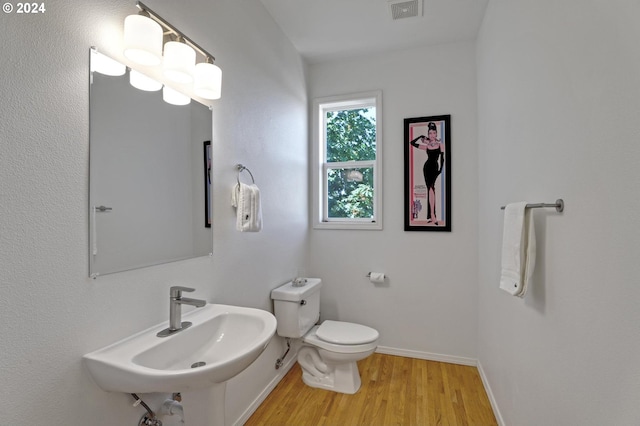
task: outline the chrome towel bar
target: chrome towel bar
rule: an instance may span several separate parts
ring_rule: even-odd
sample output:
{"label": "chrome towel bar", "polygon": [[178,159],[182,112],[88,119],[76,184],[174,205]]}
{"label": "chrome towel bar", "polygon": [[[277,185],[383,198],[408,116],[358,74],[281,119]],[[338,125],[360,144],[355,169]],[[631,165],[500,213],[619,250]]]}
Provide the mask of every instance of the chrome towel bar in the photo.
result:
{"label": "chrome towel bar", "polygon": [[[530,208],[548,208],[555,207],[556,211],[559,212],[563,212],[564,208],[564,203],[563,199],[557,199],[555,203],[544,203],[526,204],[525,208],[529,209]],[[501,206],[501,209],[504,210],[506,206]]]}

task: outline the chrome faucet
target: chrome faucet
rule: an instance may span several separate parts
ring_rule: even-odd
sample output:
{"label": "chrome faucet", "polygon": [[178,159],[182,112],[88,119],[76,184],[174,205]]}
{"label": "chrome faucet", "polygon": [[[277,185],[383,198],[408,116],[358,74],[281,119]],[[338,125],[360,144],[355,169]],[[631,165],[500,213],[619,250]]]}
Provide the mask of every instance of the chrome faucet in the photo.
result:
{"label": "chrome faucet", "polygon": [[190,327],[192,323],[187,321],[183,322],[181,320],[181,308],[183,304],[187,304],[197,307],[202,307],[206,305],[206,301],[205,300],[182,297],[182,292],[192,292],[196,289],[180,286],[172,286],[170,289],[170,304],[169,327],[157,333],[157,337],[166,337]]}

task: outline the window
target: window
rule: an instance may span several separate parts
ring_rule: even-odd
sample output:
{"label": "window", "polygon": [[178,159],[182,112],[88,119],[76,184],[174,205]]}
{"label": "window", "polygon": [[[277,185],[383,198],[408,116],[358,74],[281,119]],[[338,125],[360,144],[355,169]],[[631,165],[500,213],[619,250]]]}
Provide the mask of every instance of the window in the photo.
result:
{"label": "window", "polygon": [[382,229],[381,201],[382,197],[381,154],[381,91],[318,99],[314,100],[313,171],[314,196],[313,215],[314,228],[341,229]]}

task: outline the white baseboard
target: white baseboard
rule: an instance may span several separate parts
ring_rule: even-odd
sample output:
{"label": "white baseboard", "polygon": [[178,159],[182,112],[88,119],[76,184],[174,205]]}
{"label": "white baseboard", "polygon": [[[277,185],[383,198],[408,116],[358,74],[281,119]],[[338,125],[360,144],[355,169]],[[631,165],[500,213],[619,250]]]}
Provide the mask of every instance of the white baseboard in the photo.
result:
{"label": "white baseboard", "polygon": [[425,352],[410,350],[381,346],[377,346],[376,352],[384,354],[402,356],[412,358],[449,363],[471,366],[477,366],[477,360],[473,358],[470,358],[455,356]]}
{"label": "white baseboard", "polygon": [[258,408],[267,397],[294,365],[297,359],[295,352],[285,363],[278,371],[276,375],[237,420],[233,424],[233,426],[240,426],[244,424]]}
{"label": "white baseboard", "polygon": [[484,387],[487,394],[495,416],[499,426],[505,426],[505,423],[502,417],[498,406],[488,381],[481,364],[479,359],[477,363],[477,368],[479,372]]}

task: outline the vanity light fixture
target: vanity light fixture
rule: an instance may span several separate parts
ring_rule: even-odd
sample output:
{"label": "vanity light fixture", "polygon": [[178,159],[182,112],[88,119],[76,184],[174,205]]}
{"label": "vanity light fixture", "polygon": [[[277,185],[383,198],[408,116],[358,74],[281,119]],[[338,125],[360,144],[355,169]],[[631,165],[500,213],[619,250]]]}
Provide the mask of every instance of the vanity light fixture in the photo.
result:
{"label": "vanity light fixture", "polygon": [[135,70],[131,69],[129,75],[130,80],[130,84],[134,87],[140,90],[147,91],[158,91],[164,86],[159,82]]}
{"label": "vanity light fixture", "polygon": [[[136,5],[140,10],[140,15],[129,15],[125,20],[125,56],[132,61],[149,66],[158,66],[162,61],[162,71],[167,80],[183,85],[193,83],[193,92],[196,96],[206,99],[219,99],[221,95],[221,82],[222,72],[218,66],[213,64],[215,57],[209,53],[141,2],[137,0]],[[158,27],[161,33],[160,42],[167,41],[164,46],[164,57],[160,54],[157,62],[142,63],[132,57],[141,51],[148,53],[157,52]],[[142,25],[148,26],[148,32],[143,33]],[[137,41],[133,39],[134,34],[138,34]],[[150,25],[147,21],[150,21],[156,25]],[[148,45],[148,49],[141,47]],[[150,46],[153,39],[153,48]],[[175,98],[169,94],[170,99]],[[170,91],[177,92],[171,88]],[[200,63],[195,64],[200,59]]]}
{"label": "vanity light fixture", "polygon": [[170,41],[166,43],[164,47],[163,70],[164,75],[170,80],[182,84],[187,84],[193,82],[193,75],[196,58],[195,50],[190,46],[184,43],[179,36],[176,41]]}
{"label": "vanity light fixture", "polygon": [[174,105],[182,106],[183,105],[188,105],[192,99],[190,97],[179,92],[169,87],[165,86],[163,88],[163,100],[168,103]]}
{"label": "vanity light fixture", "polygon": [[146,66],[156,66],[161,63],[162,53],[163,31],[161,26],[155,21],[149,17],[141,10],[141,14],[126,16],[124,24],[124,47],[123,54],[130,60],[138,64]]}
{"label": "vanity light fixture", "polygon": [[221,86],[222,72],[220,68],[214,64],[212,62],[211,58],[207,57],[206,62],[196,64],[194,75],[194,92],[196,95],[205,99],[219,99],[221,96]]}
{"label": "vanity light fixture", "polygon": [[112,76],[121,76],[125,74],[126,70],[126,66],[105,55],[104,55],[99,52],[94,48],[92,47],[91,52],[92,57],[90,63],[92,72],[98,72],[105,75]]}

